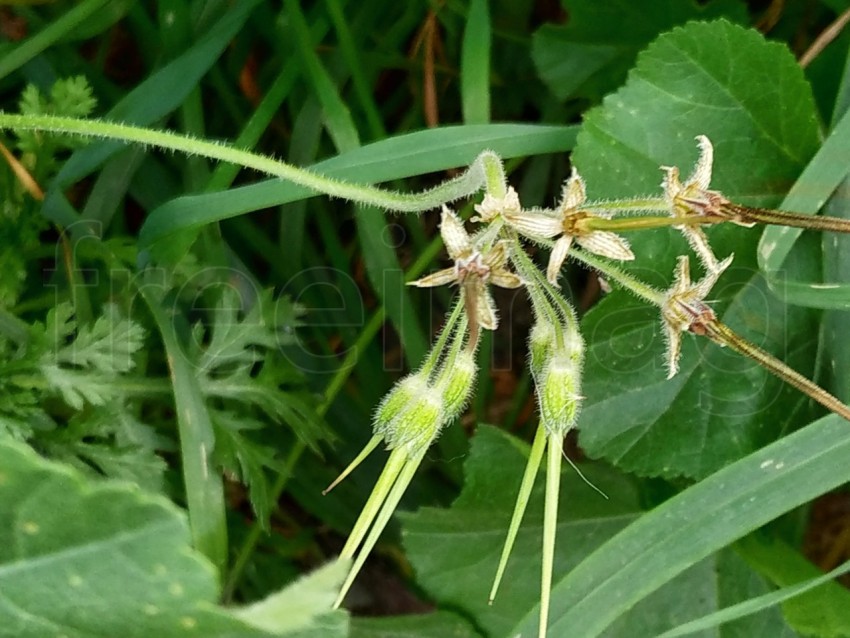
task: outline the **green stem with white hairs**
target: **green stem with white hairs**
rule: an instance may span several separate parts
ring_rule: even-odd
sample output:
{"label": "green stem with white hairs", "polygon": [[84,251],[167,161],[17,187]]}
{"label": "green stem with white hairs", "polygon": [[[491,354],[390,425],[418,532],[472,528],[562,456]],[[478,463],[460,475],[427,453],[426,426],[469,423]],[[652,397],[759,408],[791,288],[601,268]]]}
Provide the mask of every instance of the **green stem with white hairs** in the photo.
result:
{"label": "green stem with white hairs", "polygon": [[634,198],[594,201],[587,201],[580,206],[580,210],[591,213],[598,214],[623,214],[627,215],[631,214],[648,213],[669,213],[669,205],[666,199],[662,197],[639,197]]}
{"label": "green stem with white hairs", "polygon": [[626,272],[605,259],[583,250],[574,249],[569,252],[569,257],[573,258],[598,271],[636,296],[657,306],[662,306],[665,294]]}
{"label": "green stem with white hairs", "polygon": [[42,115],[20,115],[0,113],[0,129],[36,130],[129,142],[176,151],[238,165],[286,180],[325,195],[398,212],[419,212],[436,208],[443,204],[475,193],[491,182],[498,184],[500,174],[504,184],[504,175],[500,159],[491,150],[481,153],[464,173],[429,190],[418,193],[400,193],[375,187],[336,180],[259,154],[233,147],[224,143],[207,141],[172,132],[107,121]]}
{"label": "green stem with white hairs", "polygon": [[507,181],[502,161],[496,154],[490,151],[485,151],[478,156],[483,168],[485,183],[485,191],[495,198],[503,198],[507,193]]}
{"label": "green stem with white hairs", "polygon": [[[837,398],[772,355],[746,340],[720,321],[716,319],[708,324],[707,337],[722,346],[727,346],[744,356],[748,357],[782,380],[805,394],[831,411],[850,421],[850,408]],[[665,295],[605,260],[597,257],[585,251],[573,250],[569,255],[601,272],[608,278],[637,296],[659,307],[663,306]]]}
{"label": "green stem with white hairs", "polygon": [[419,373],[421,373],[430,377],[440,361],[440,357],[444,350],[450,337],[454,331],[455,325],[463,313],[464,305],[462,298],[458,296],[437,339]]}

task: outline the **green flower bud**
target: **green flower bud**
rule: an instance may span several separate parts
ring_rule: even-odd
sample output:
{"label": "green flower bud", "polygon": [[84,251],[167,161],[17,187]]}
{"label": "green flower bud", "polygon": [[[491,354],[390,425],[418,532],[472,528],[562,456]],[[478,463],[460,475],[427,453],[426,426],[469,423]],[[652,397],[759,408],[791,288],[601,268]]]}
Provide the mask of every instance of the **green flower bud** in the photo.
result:
{"label": "green flower bud", "polygon": [[463,349],[454,359],[451,363],[450,368],[446,370],[444,378],[440,384],[440,389],[445,407],[445,417],[447,422],[457,417],[464,409],[474,386],[477,370],[474,353]]}
{"label": "green flower bud", "polygon": [[385,396],[379,405],[375,413],[373,430],[374,434],[385,436],[389,426],[409,404],[415,402],[417,398],[427,392],[427,380],[418,375],[411,375],[397,382],[393,388]]}
{"label": "green flower bud", "polygon": [[373,429],[374,433],[383,437],[389,449],[405,446],[412,456],[426,450],[436,437],[444,420],[444,406],[439,392],[429,386],[424,375],[415,374],[400,381],[386,396],[376,411]]}
{"label": "green flower bud", "polygon": [[564,436],[568,430],[575,425],[581,405],[581,381],[583,350],[583,344],[579,336],[575,335],[564,350],[556,352],[549,361],[538,385],[538,391],[541,416],[544,426],[548,432]]}

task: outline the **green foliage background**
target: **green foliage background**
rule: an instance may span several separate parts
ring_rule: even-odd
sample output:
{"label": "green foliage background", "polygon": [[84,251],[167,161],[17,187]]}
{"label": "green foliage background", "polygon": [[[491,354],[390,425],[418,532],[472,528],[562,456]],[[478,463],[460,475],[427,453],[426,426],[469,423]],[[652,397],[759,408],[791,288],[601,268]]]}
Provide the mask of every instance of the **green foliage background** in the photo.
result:
{"label": "green foliage background", "polygon": [[[348,602],[353,615],[329,609],[347,566],[332,562],[367,497],[383,459],[374,458],[326,498],[319,495],[369,437],[372,409],[399,375],[418,366],[450,301],[450,292],[412,293],[403,283],[443,264],[434,213],[401,216],[316,195],[306,188],[203,157],[63,134],[8,130],[1,141],[15,159],[0,169],[0,636],[513,636],[537,630],[541,493],[535,492],[499,599],[486,601],[535,424],[524,361],[528,311],[519,298],[501,297],[502,327],[481,347],[482,376],[470,411],[434,447]],[[708,134],[717,153],[713,185],[739,203],[846,217],[850,142],[850,36],[842,33],[803,70],[796,59],[847,6],[845,2],[642,1],[485,2],[270,2],[85,0],[0,6],[6,28],[0,47],[0,84],[4,113],[100,118],[233,143],[339,179],[412,191],[432,186],[488,148],[502,155],[525,206],[552,204],[572,163],[581,171],[593,199],[658,193],[661,164],[689,168],[696,159],[695,135]],[[607,500],[566,469],[560,509],[551,636],[655,636],[707,615],[694,636],[849,636],[848,591],[832,582],[781,603],[767,594],[821,574],[803,551],[815,499],[833,490],[844,499],[850,429],[759,367],[697,337],[686,336],[681,372],[667,382],[657,311],[619,291],[600,296],[593,276],[571,264],[564,280],[580,310],[588,349],[584,383],[585,406],[570,454]],[[715,289],[714,307],[725,323],[847,401],[850,397],[845,237],[725,226],[709,233],[719,256],[735,253],[734,265]],[[677,233],[664,230],[629,235],[637,259],[628,269],[656,286],[668,286],[676,256],[689,250]],[[744,601],[753,608],[724,624],[714,613]]]}

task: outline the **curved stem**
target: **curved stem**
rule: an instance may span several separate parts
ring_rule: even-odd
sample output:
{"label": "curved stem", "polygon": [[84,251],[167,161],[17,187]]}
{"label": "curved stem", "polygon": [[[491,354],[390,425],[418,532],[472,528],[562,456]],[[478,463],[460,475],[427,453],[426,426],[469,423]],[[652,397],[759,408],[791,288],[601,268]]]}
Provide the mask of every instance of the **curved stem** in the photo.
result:
{"label": "curved stem", "polygon": [[464,173],[432,189],[419,193],[399,193],[370,186],[340,181],[255,153],[233,147],[223,143],[202,140],[168,131],[156,130],[114,122],[53,116],[19,115],[0,113],[0,129],[40,130],[136,143],[177,151],[239,165],[304,186],[316,192],[364,204],[401,212],[418,212],[435,208],[443,204],[477,192],[492,178],[493,166],[498,159],[495,153],[484,151]]}

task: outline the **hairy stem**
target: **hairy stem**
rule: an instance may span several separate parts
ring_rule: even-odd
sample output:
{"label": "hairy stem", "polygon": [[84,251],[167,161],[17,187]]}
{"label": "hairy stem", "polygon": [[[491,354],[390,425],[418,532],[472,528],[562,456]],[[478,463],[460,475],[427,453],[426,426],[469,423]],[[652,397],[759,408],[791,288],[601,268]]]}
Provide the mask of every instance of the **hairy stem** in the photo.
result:
{"label": "hairy stem", "polygon": [[749,342],[719,321],[715,321],[707,325],[708,331],[707,336],[718,344],[727,346],[739,353],[752,359],[781,379],[810,397],[831,411],[850,421],[850,408],[834,396],[810,380],[757,346]]}
{"label": "hairy stem", "polygon": [[810,215],[770,209],[754,208],[729,203],[724,205],[723,209],[728,211],[739,217],[742,221],[802,228],[823,231],[850,233],[850,220],[835,217],[816,215]]}
{"label": "hairy stem", "polygon": [[326,195],[399,212],[421,212],[472,194],[480,190],[488,181],[494,179],[498,157],[487,150],[477,158],[464,173],[432,189],[419,193],[398,193],[371,186],[340,181],[249,151],[239,149],[223,143],[206,141],[168,131],[156,130],[119,123],[99,120],[35,115],[19,115],[0,113],[0,129],[40,130],[135,143],[172,150],[235,164],[283,179]]}

